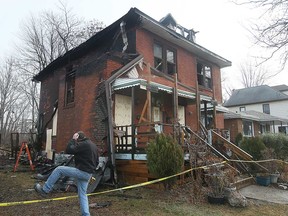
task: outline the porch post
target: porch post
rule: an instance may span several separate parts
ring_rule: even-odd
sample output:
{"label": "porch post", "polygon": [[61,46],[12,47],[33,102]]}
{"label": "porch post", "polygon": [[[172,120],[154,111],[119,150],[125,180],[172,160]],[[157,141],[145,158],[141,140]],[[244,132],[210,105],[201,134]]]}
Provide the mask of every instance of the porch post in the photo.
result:
{"label": "porch post", "polygon": [[176,133],[177,135],[176,130],[176,125],[178,125],[178,98],[178,88],[177,73],[175,73],[174,76],[174,101],[173,99],[174,103],[174,107],[173,109],[174,119],[173,123],[174,133],[174,138],[176,138]]}
{"label": "porch post", "polygon": [[[147,110],[147,118],[148,122],[152,123],[151,122],[151,94],[150,90],[146,90],[146,99],[148,103]],[[149,86],[150,87],[151,73],[150,63],[149,62],[147,66],[148,68],[148,73],[147,82],[147,86]]]}
{"label": "porch post", "polygon": [[112,109],[113,111],[111,86],[110,82],[106,81],[105,83],[106,97],[107,108],[108,118],[108,140],[110,149],[108,150],[110,151],[109,158],[112,163],[114,173],[114,181],[117,182],[117,175],[115,163],[115,149],[114,137],[113,118],[113,114]]}
{"label": "porch post", "polygon": [[135,144],[135,128],[134,124],[135,114],[135,88],[133,87],[131,88],[132,102],[132,113],[131,118],[132,116],[131,123],[131,133],[132,137],[131,141],[132,147],[132,160],[134,160],[135,148],[136,147]]}
{"label": "porch post", "polygon": [[201,130],[200,129],[200,118],[201,114],[200,103],[200,96],[199,91],[198,80],[196,79],[195,83],[196,81],[196,108],[197,122],[196,121],[197,131]]}
{"label": "porch post", "polygon": [[[207,114],[208,116],[207,111],[207,101],[204,101],[204,113],[205,127],[207,130],[208,126],[208,117]],[[214,119],[213,120],[214,122]]]}
{"label": "porch post", "polygon": [[213,85],[213,128],[216,129],[217,129],[216,116],[216,107],[217,103],[216,105],[217,101],[216,103],[215,92],[215,85]]}

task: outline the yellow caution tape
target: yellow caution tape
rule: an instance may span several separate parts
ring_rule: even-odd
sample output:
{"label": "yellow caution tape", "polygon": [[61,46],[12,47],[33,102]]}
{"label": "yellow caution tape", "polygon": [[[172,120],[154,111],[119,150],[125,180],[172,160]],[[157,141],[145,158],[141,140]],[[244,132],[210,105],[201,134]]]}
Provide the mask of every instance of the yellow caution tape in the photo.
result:
{"label": "yellow caution tape", "polygon": [[[212,164],[199,167],[192,168],[176,174],[170,176],[157,179],[146,182],[141,183],[124,187],[110,190],[93,193],[87,194],[87,196],[91,196],[109,193],[119,191],[131,189],[135,188],[149,185],[163,181],[192,171],[193,170],[202,169],[206,169],[213,166],[218,165],[220,165],[228,162],[232,162],[253,163],[258,163],[274,161],[283,163],[288,164],[288,162],[276,159],[261,160],[257,161],[236,160],[229,159],[228,161],[224,161],[217,163]],[[78,195],[72,195],[74,196],[69,196],[54,198],[37,200],[23,201],[14,202],[0,203],[0,207],[9,206],[38,203],[43,202],[57,201],[69,199],[78,197]]]}
{"label": "yellow caution tape", "polygon": [[244,160],[237,160],[229,159],[229,162],[235,162],[250,163],[259,163],[270,162],[274,161],[276,162],[288,164],[288,162],[277,159],[270,159],[264,160],[252,161],[248,160],[250,161]]}
{"label": "yellow caution tape", "polygon": [[[192,171],[192,170],[203,169],[213,166],[223,164],[227,162],[228,161],[224,161],[222,162],[213,164],[199,167],[192,168],[176,174],[158,179],[153,180],[146,182],[133,185],[115,189],[104,191],[93,193],[87,194],[87,196],[91,196],[96,195],[110,193],[112,192],[126,190],[135,188],[145,186],[156,183],[175,177]],[[76,195],[72,195],[74,196],[67,196],[63,197],[46,199],[36,200],[24,201],[10,202],[4,203],[0,203],[0,207],[9,206],[20,205],[37,203],[44,202],[56,201],[69,199],[79,197]]]}

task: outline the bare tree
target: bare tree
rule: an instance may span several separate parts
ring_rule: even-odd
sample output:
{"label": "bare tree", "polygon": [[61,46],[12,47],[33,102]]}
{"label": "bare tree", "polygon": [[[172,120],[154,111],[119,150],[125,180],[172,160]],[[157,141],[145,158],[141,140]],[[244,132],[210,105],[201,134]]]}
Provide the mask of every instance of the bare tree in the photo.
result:
{"label": "bare tree", "polygon": [[103,29],[103,23],[95,20],[90,22],[86,22],[82,19],[78,18],[66,4],[59,2],[58,10],[54,11],[44,11],[39,14],[39,16],[32,15],[22,26],[20,37],[21,42],[17,47],[18,54],[17,59],[17,65],[24,83],[27,83],[21,86],[21,91],[26,95],[28,104],[31,108],[31,120],[35,123],[36,116],[38,113],[39,86],[35,83],[31,82],[33,76],[45,68],[50,63],[57,58],[78,45],[102,29]]}
{"label": "bare tree", "polygon": [[23,116],[23,115],[27,109],[27,103],[25,98],[19,88],[22,84],[21,80],[20,80],[16,70],[15,64],[15,60],[13,58],[9,58],[4,61],[1,65],[0,70],[0,125],[1,139],[1,143],[9,143],[9,133],[14,132],[19,128],[19,121]]}
{"label": "bare tree", "polygon": [[267,70],[263,69],[263,67],[258,65],[253,64],[251,61],[247,61],[247,62],[241,64],[240,67],[241,79],[241,83],[245,88],[250,87],[252,87],[262,85],[267,83],[271,77],[271,76]]}
{"label": "bare tree", "polygon": [[223,92],[224,90],[223,97],[223,102],[227,101],[231,96],[234,89],[234,88],[229,85],[223,85]]}
{"label": "bare tree", "polygon": [[[262,12],[257,22],[253,24],[250,30],[255,40],[256,44],[265,49],[266,56],[261,56],[261,63],[269,60],[275,57],[280,60],[281,69],[285,68],[288,58],[288,51],[287,53],[288,45],[288,36],[287,38],[288,20],[287,12],[288,8],[288,0],[233,0],[238,4],[243,5],[252,5],[254,9],[260,9]],[[278,71],[275,75],[281,72],[279,71]]]}
{"label": "bare tree", "polygon": [[78,18],[64,3],[60,2],[60,6],[58,7],[58,11],[43,11],[40,15],[36,17],[33,15],[22,25],[22,29],[20,37],[21,42],[17,47],[19,54],[19,58],[24,64],[26,69],[28,64],[30,69],[25,71],[34,75],[34,74],[42,70],[51,62],[71,49],[75,47],[95,34],[99,31],[103,29],[103,23],[96,20],[86,22],[82,19]]}

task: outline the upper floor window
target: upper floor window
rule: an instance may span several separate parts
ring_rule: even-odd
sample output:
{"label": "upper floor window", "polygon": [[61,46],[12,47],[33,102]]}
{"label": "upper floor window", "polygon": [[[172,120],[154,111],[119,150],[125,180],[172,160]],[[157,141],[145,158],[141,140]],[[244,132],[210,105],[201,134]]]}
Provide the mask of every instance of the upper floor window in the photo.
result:
{"label": "upper floor window", "polygon": [[244,106],[240,107],[239,106],[239,111],[242,112],[246,111],[246,107]]}
{"label": "upper floor window", "polygon": [[206,65],[202,63],[197,63],[197,74],[198,84],[211,89],[212,87],[212,69],[211,67]]}
{"label": "upper floor window", "polygon": [[67,105],[73,103],[75,98],[74,99],[75,95],[75,71],[76,70],[72,71],[68,73],[67,72],[65,83],[66,87],[65,85],[65,105]]}
{"label": "upper floor window", "polygon": [[176,74],[176,56],[175,51],[171,49],[161,45],[157,43],[154,43],[154,66],[157,70],[161,71],[170,75],[173,75],[175,72]]}
{"label": "upper floor window", "polygon": [[264,104],[262,105],[263,109],[263,113],[270,114],[270,105],[268,104]]}

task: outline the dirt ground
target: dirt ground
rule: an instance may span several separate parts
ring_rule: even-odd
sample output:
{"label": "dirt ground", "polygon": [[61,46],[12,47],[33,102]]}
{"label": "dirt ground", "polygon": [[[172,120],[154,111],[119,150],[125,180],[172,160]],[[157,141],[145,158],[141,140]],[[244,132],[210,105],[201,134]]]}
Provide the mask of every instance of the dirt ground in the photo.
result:
{"label": "dirt ground", "polygon": [[[157,216],[168,215],[205,215],[209,216],[226,215],[242,215],[246,216],[251,215],[274,215],[281,216],[287,215],[288,209],[288,205],[281,205],[259,202],[250,199],[248,208],[233,208],[227,204],[218,206],[207,204],[206,197],[199,191],[197,200],[191,191],[192,185],[188,182],[169,191],[163,191],[158,189],[144,188],[139,188],[97,195],[89,196],[89,203],[94,206],[90,208],[91,215],[113,215],[122,216],[133,215],[137,216],[144,215],[153,215]],[[66,215],[73,216],[80,215],[79,203],[75,192],[54,192],[49,195],[49,198],[68,197],[66,200],[46,201],[36,193],[33,188],[34,184],[39,180],[34,179],[35,172],[30,170],[29,165],[19,165],[16,172],[13,172],[14,160],[10,160],[6,157],[0,157],[0,205],[4,203],[37,200],[41,200],[34,203],[22,203],[18,205],[4,206],[0,206],[0,214],[6,216],[22,215],[31,216],[37,215],[46,216],[59,216]],[[116,188],[111,186],[103,186],[95,191],[103,191]]]}
{"label": "dirt ground", "polygon": [[[0,204],[6,203],[21,202],[21,204],[14,205],[4,204],[4,206],[0,206],[0,215],[7,215],[11,216],[18,215],[29,215],[33,216],[39,215],[46,216],[51,215],[55,216],[66,215],[72,216],[80,215],[79,203],[78,202],[77,193],[73,192],[66,192],[56,191],[51,193],[47,199],[51,199],[61,197],[68,197],[63,200],[51,201],[44,201],[46,200],[34,192],[33,186],[37,182],[44,183],[34,178],[38,171],[32,171],[29,165],[25,165],[19,164],[15,173],[13,170],[15,161],[6,157],[0,156]],[[160,209],[149,208],[151,200],[158,199],[165,202],[175,197],[169,193],[156,189],[142,188],[132,189],[133,190],[118,191],[105,194],[89,196],[90,209],[91,215],[163,215],[167,214]],[[97,191],[113,190],[116,187],[110,186],[101,186]],[[146,210],[140,210],[139,206],[147,206]],[[192,197],[187,196],[186,199],[192,199]],[[36,203],[28,203],[30,201],[34,202]],[[174,195],[179,192],[175,191]]]}

